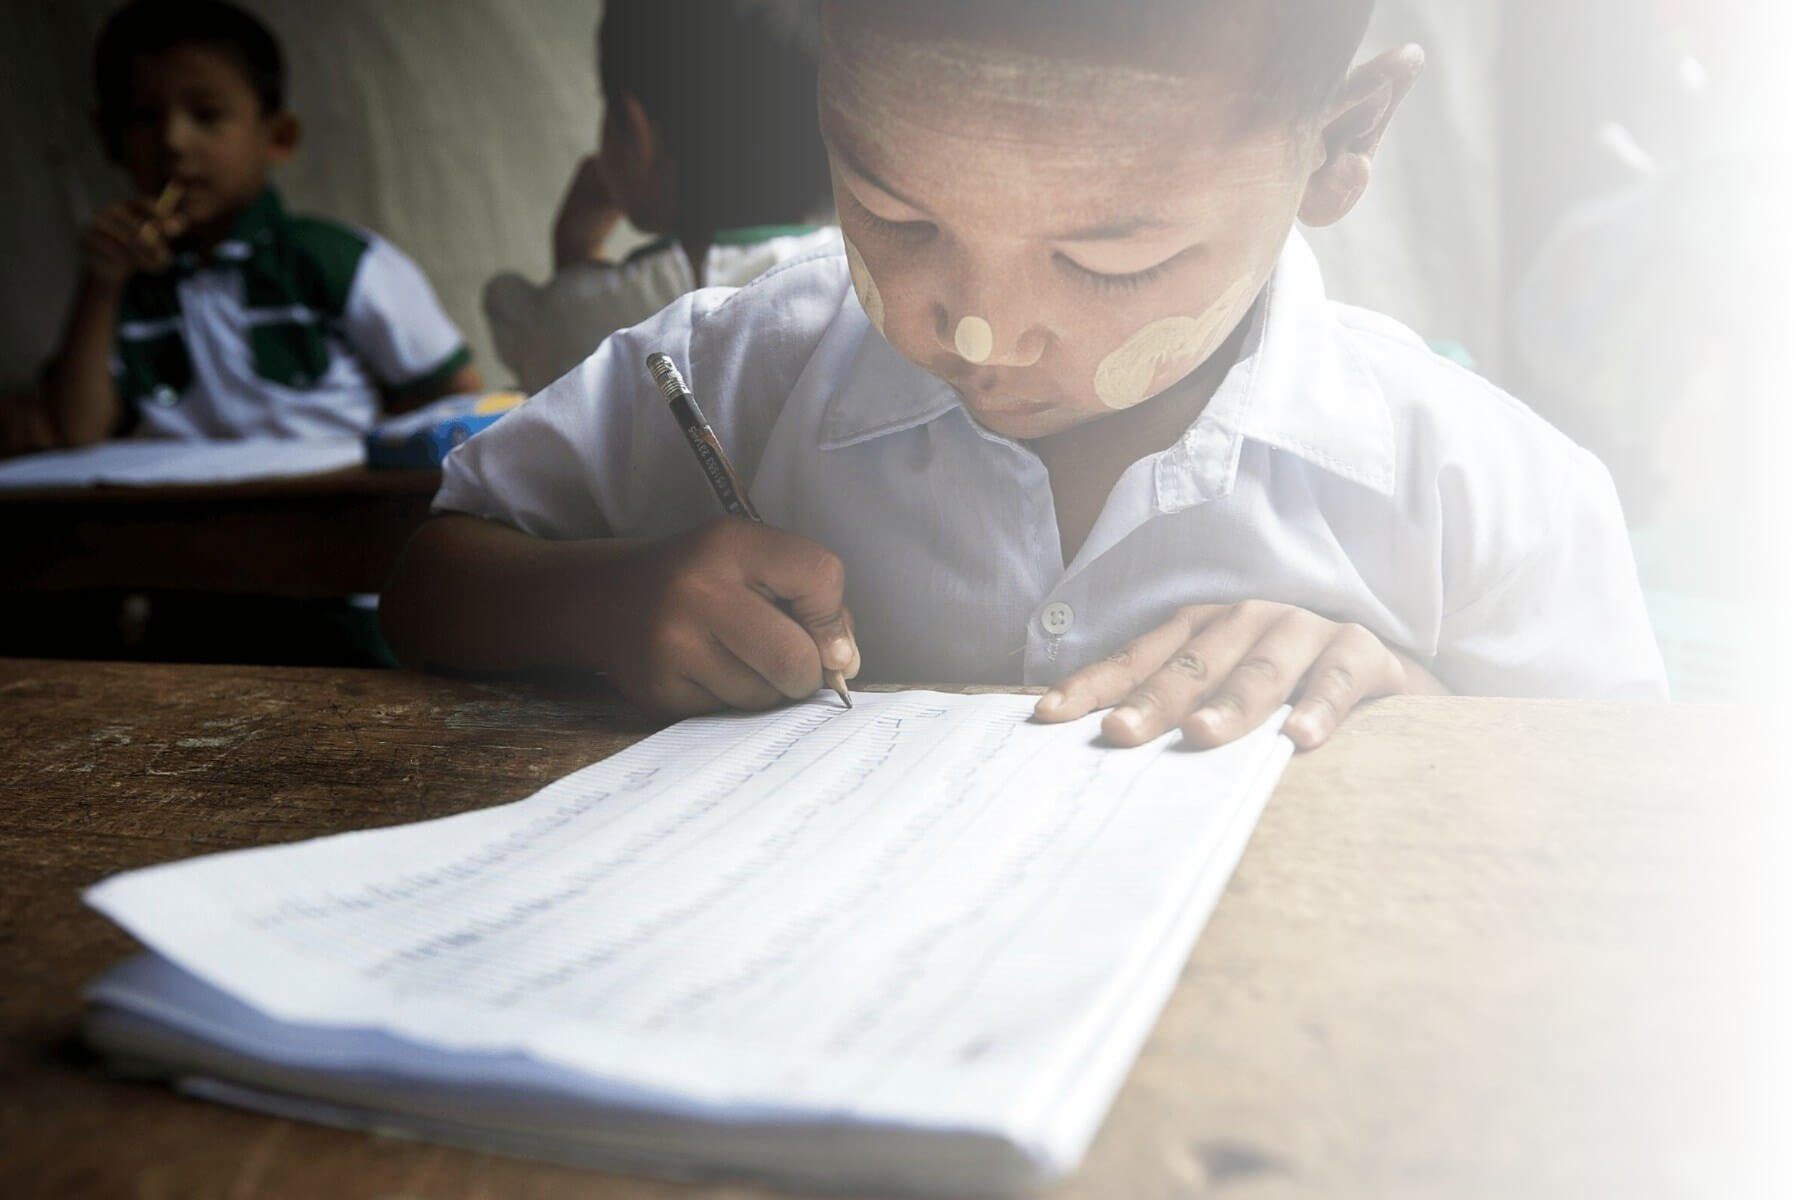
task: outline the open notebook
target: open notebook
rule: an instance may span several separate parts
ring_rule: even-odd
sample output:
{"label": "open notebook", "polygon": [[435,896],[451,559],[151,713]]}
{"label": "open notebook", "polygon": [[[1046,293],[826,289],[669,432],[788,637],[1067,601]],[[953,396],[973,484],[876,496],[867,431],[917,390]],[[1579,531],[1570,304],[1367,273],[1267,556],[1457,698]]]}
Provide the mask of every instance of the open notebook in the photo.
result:
{"label": "open notebook", "polygon": [[561,1160],[683,1174],[739,1174],[795,1185],[967,1194],[1013,1192],[1048,1182],[1076,1166],[1170,991],[1292,750],[1276,719],[1236,744],[1200,754],[1167,739],[1130,751],[1097,746],[1098,716],[1062,727],[1030,723],[1032,696],[859,693],[854,711],[827,697],[773,713],[691,719],[514,803],[425,823],[224,854],[114,876],[86,898],[150,947],[90,986],[87,1037],[121,1064],[169,1076],[191,1093],[287,1115]]}

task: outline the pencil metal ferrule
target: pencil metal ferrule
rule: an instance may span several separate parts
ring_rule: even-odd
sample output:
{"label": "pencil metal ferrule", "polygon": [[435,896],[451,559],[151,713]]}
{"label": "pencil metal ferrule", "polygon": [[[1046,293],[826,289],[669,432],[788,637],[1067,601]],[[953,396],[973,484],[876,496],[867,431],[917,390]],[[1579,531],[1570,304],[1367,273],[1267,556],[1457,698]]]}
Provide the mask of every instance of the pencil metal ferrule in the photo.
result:
{"label": "pencil metal ferrule", "polygon": [[691,399],[692,394],[670,356],[661,352],[651,354],[646,361],[653,378],[667,399],[672,402],[684,399]]}

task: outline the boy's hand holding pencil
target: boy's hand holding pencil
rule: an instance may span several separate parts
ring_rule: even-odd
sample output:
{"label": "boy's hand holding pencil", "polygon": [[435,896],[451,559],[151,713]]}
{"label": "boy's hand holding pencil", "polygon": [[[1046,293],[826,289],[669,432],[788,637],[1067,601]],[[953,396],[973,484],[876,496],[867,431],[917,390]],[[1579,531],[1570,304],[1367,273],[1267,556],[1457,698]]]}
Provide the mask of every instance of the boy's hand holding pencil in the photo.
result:
{"label": "boy's hand holding pencil", "polygon": [[677,537],[638,545],[614,563],[605,593],[601,655],[608,678],[633,703],[659,714],[683,716],[729,708],[760,710],[814,695],[833,669],[854,676],[861,666],[850,615],[842,605],[843,566],[834,554],[816,543],[770,526],[733,517],[720,517]]}
{"label": "boy's hand holding pencil", "polygon": [[[723,509],[729,515],[761,526],[762,519],[715,432],[711,429],[695,397],[670,356],[661,352],[649,355],[646,366],[668,402],[670,410]],[[842,629],[826,630],[819,641],[825,683],[837,694],[847,709],[852,706],[846,683],[845,670],[853,672],[852,659],[859,661],[841,604],[843,565],[824,547],[815,547],[820,557],[802,583],[810,588],[825,585],[832,595],[831,609],[817,608],[827,622],[842,621]],[[821,631],[809,605],[797,608],[783,591],[765,589],[765,594],[785,606],[787,611],[816,634]]]}
{"label": "boy's hand holding pencil", "polygon": [[94,219],[83,240],[89,276],[99,283],[117,286],[139,273],[152,273],[166,269],[172,260],[171,241],[186,231],[186,221],[178,210],[182,192],[179,184],[169,183],[157,197],[135,196],[106,208]]}

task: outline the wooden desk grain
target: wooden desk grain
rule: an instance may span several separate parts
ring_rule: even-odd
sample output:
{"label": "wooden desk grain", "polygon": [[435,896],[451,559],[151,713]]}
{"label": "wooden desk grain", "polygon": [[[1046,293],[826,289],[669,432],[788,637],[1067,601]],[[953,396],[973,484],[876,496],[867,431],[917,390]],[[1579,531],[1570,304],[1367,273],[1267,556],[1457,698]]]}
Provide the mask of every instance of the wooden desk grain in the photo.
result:
{"label": "wooden desk grain", "polygon": [[[1206,1195],[1436,1197],[1771,1195],[1768,1154],[1796,1111],[1772,1102],[1770,1026],[1788,1021],[1767,974],[1767,898],[1756,849],[1772,844],[1772,782],[1741,766],[1704,767],[1707,750],[1775,745],[1742,712],[1405,698],[1365,709],[1323,750],[1295,761],[1081,1172],[1052,1195],[1097,1200]],[[72,1044],[81,984],[131,948],[130,940],[79,904],[79,889],[115,871],[205,852],[437,816],[523,795],[652,731],[598,689],[483,685],[380,672],[0,661],[0,782],[7,810],[0,835],[0,1191],[15,1197],[545,1197],[745,1199],[762,1191],[581,1172],[265,1119],[100,1077]]]}
{"label": "wooden desk grain", "polygon": [[0,491],[0,589],[20,591],[109,590],[160,590],[319,598],[380,591],[405,540],[426,518],[440,478],[437,470],[374,471],[356,468],[306,477],[204,486],[62,488]]}

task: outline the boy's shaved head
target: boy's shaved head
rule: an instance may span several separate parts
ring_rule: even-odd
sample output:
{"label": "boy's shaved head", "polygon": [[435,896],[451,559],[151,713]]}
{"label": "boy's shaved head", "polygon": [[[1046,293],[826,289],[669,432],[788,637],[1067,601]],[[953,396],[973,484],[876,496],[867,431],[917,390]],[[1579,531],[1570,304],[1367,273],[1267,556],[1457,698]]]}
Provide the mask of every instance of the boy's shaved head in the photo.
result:
{"label": "boy's shaved head", "polygon": [[1215,385],[1296,220],[1327,225],[1349,211],[1367,181],[1375,147],[1423,59],[1406,46],[1351,69],[1373,0],[826,0],[819,85],[821,127],[830,158],[851,283],[874,329],[911,362],[953,386],[974,420],[995,433],[1027,441],[1058,436],[1131,409],[1144,429],[1189,423],[1212,385],[1177,386],[1211,362]]}
{"label": "boy's shaved head", "polygon": [[858,26],[910,38],[975,42],[1053,62],[1129,68],[1161,76],[1221,75],[1233,79],[1242,95],[1246,123],[1278,118],[1302,122],[1317,115],[1334,96],[1369,25],[1375,0],[824,0],[828,36]]}

